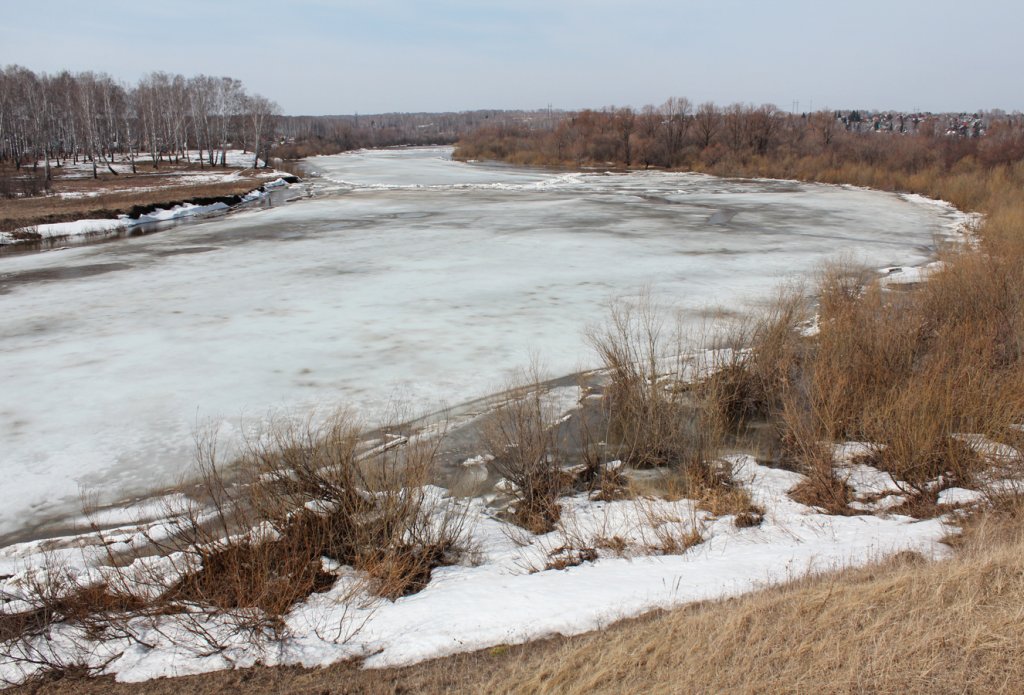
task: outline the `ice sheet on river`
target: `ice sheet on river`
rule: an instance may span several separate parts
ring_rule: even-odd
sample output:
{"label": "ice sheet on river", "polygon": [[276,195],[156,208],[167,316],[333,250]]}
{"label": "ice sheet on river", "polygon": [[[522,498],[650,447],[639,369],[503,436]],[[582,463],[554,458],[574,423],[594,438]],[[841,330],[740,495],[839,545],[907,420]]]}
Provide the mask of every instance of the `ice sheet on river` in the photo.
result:
{"label": "ice sheet on river", "polygon": [[636,293],[645,285],[691,312],[765,298],[783,278],[805,274],[839,253],[877,267],[914,266],[929,260],[936,235],[948,233],[952,211],[882,193],[785,182],[724,180],[695,175],[644,172],[628,174],[566,174],[450,162],[447,149],[418,149],[322,157],[314,161],[329,194],[274,209],[241,213],[141,238],[41,254],[0,257],[0,535],[56,512],[75,511],[81,486],[100,491],[102,500],[172,481],[190,464],[195,427],[212,419],[236,425],[282,407],[296,411],[348,404],[372,413],[397,399],[428,410],[490,392],[537,351],[554,375],[594,363],[580,335],[585,325],[603,320],[607,300]]}

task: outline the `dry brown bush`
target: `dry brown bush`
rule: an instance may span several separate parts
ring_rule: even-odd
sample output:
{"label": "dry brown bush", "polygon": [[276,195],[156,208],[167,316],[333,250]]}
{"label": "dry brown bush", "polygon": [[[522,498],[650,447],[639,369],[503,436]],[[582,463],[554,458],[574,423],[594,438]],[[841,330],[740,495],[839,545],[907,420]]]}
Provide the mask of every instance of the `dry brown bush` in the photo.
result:
{"label": "dry brown bush", "polygon": [[798,394],[791,392],[786,395],[779,417],[786,462],[806,477],[789,494],[795,500],[803,504],[825,510],[829,514],[850,514],[851,491],[845,481],[838,476],[835,466],[832,446],[823,436],[824,427],[818,414]]}
{"label": "dry brown bush", "polygon": [[851,278],[842,268],[829,268],[820,282],[819,329],[815,347],[807,363],[807,386],[809,406],[817,415],[825,435],[829,438],[856,438],[862,434],[861,425],[866,413],[873,412],[885,402],[891,389],[904,383],[913,371],[919,347],[923,320],[915,315],[905,296],[888,293],[876,284],[865,285],[860,278]]}
{"label": "dry brown bush", "polygon": [[819,282],[819,334],[803,356],[781,420],[784,438],[795,466],[810,478],[797,492],[801,500],[836,512],[844,506],[845,489],[830,471],[829,444],[835,440],[860,439],[874,444],[873,464],[886,472],[913,498],[911,505],[933,502],[942,487],[973,484],[992,464],[963,441],[966,434],[1005,440],[1024,414],[1019,345],[1024,317],[1021,305],[1024,289],[1018,278],[1021,272],[1008,258],[998,260],[980,252],[965,250],[946,258],[944,267],[919,288],[894,290],[836,268],[829,269]]}
{"label": "dry brown bush", "polygon": [[493,457],[492,466],[511,486],[509,490],[514,500],[513,522],[534,533],[545,533],[553,529],[560,516],[559,498],[571,489],[575,478],[566,471],[567,458],[556,428],[558,415],[545,401],[538,368],[532,367],[507,389],[502,400],[482,424],[482,435],[486,447]]}
{"label": "dry brown bush", "polygon": [[752,318],[742,320],[728,331],[724,342],[729,348],[717,354],[705,368],[708,375],[697,384],[697,392],[710,415],[718,418],[718,428],[738,433],[747,423],[777,416],[781,410],[784,398],[794,386],[807,346],[799,331],[809,322],[810,313],[804,289],[800,286],[788,286],[780,290],[778,296]]}
{"label": "dry brown bush", "polygon": [[636,306],[622,302],[612,305],[608,325],[588,331],[588,340],[601,359],[610,379],[603,398],[613,455],[635,468],[670,467],[683,470],[696,481],[712,477],[707,465],[716,458],[722,434],[719,420],[709,408],[701,407],[700,398],[689,388],[692,377],[687,373],[698,367],[686,355],[697,343],[686,338],[679,329],[666,323],[663,312],[644,296]]}
{"label": "dry brown bush", "polygon": [[[235,571],[260,578],[264,586],[254,594],[274,596],[264,610],[287,606],[327,583],[319,564],[324,557],[366,572],[373,579],[372,592],[390,599],[416,592],[428,582],[431,568],[456,560],[467,544],[464,508],[448,501],[437,504],[426,487],[435,466],[441,437],[407,439],[400,436],[367,451],[361,443],[363,428],[347,414],[338,414],[317,427],[310,425],[275,427],[253,441],[236,466],[240,471],[239,485],[227,486],[213,459],[207,456],[205,488],[217,511],[214,538],[187,541],[202,550],[211,548],[216,558],[228,560],[228,582]],[[238,529],[257,529],[257,537],[237,539]],[[201,576],[213,569],[205,556]],[[280,582],[289,575],[296,581]],[[202,532],[204,527],[187,529]]]}
{"label": "dry brown bush", "polygon": [[[129,620],[151,611],[150,603],[121,585],[116,577],[96,583],[81,583],[76,573],[62,561],[51,556],[46,558],[41,566],[29,568],[22,583],[12,591],[0,591],[0,655],[11,665],[18,666],[27,673],[43,673],[47,678],[86,677],[102,671],[102,666],[87,665],[87,656],[95,650],[94,641],[109,639],[135,639]],[[74,626],[78,631],[74,634],[65,632],[65,640],[59,649],[50,640],[53,631],[61,626]],[[14,685],[0,680],[0,685]]]}

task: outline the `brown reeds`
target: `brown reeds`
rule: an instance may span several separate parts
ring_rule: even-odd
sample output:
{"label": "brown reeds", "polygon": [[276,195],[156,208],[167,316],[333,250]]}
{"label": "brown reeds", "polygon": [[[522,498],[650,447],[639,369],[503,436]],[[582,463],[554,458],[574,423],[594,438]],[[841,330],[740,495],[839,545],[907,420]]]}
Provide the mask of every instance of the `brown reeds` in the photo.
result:
{"label": "brown reeds", "polygon": [[652,303],[649,297],[643,297],[637,305],[621,302],[612,305],[607,326],[589,330],[588,340],[599,356],[609,377],[603,399],[613,454],[632,468],[674,468],[685,472],[696,480],[713,477],[708,465],[716,458],[721,434],[717,422],[701,404],[699,396],[691,391],[692,373],[698,366],[687,352],[696,343],[687,341],[679,327],[667,323],[664,312]]}
{"label": "brown reeds", "polygon": [[511,517],[515,523],[533,533],[546,533],[554,528],[560,517],[559,498],[572,488],[576,477],[567,471],[568,457],[557,430],[559,416],[545,400],[538,369],[535,365],[507,388],[501,401],[482,423],[483,442],[493,458],[491,465],[506,480],[507,490],[513,499]]}

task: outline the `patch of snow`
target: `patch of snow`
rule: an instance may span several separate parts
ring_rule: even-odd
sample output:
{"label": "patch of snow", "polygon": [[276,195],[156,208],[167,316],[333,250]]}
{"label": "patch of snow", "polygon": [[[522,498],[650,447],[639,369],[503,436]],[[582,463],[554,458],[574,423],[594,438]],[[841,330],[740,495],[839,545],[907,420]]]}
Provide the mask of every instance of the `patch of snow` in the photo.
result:
{"label": "patch of snow", "polygon": [[82,525],[93,525],[101,527],[116,526],[123,526],[178,515],[186,512],[194,502],[181,493],[174,493],[166,496],[148,499],[133,505],[112,507],[94,511],[82,518]]}
{"label": "patch of snow", "polygon": [[853,441],[847,441],[833,445],[833,458],[836,463],[840,465],[852,465],[870,457],[876,452],[878,445],[869,442]]}
{"label": "patch of snow", "polygon": [[955,433],[953,437],[968,445],[976,452],[995,464],[1006,464],[1020,462],[1022,458],[1021,452],[1014,447],[991,439],[982,434],[972,433]]}
{"label": "patch of snow", "polygon": [[805,322],[799,328],[800,335],[804,337],[816,337],[820,332],[819,315],[815,314],[811,319]]}
{"label": "patch of snow", "polygon": [[943,505],[973,504],[984,499],[984,493],[974,490],[953,487],[941,490],[938,496],[938,504]]}
{"label": "patch of snow", "polygon": [[187,203],[168,209],[159,208],[150,213],[142,215],[131,223],[131,226],[154,222],[159,222],[186,217],[201,215],[227,210],[229,206],[221,201],[207,205],[198,205]]}
{"label": "patch of snow", "polygon": [[905,495],[893,495],[889,494],[871,502],[859,500],[854,500],[849,503],[849,507],[856,510],[871,513],[883,512],[898,507],[907,501]]}
{"label": "patch of snow", "polygon": [[[59,238],[111,232],[128,226],[127,216],[116,219],[99,219],[79,220],[68,222],[44,224],[23,231],[33,231],[37,233],[43,238]],[[0,243],[13,242],[13,235],[8,233],[0,232]]]}
{"label": "patch of snow", "polygon": [[884,286],[921,283],[925,281],[934,274],[942,269],[944,264],[940,261],[935,261],[922,266],[905,267],[903,266],[884,268],[880,271],[883,275],[879,282]]}
{"label": "patch of snow", "polygon": [[518,489],[518,486],[514,483],[504,478],[501,478],[495,483],[494,488],[500,492],[511,493]]}
{"label": "patch of snow", "polygon": [[888,473],[864,464],[858,464],[837,469],[839,474],[853,490],[857,495],[871,495],[886,492],[900,492],[900,488]]}
{"label": "patch of snow", "polygon": [[845,482],[852,492],[855,499],[848,505],[854,509],[871,512],[884,511],[900,505],[905,501],[900,485],[894,480],[890,474],[864,463],[859,462],[869,457],[877,450],[877,446],[867,442],[848,441],[833,446],[833,457],[837,477]]}
{"label": "patch of snow", "polygon": [[961,211],[948,201],[930,198],[923,195],[904,193],[899,195],[902,199],[913,204],[923,206],[930,206],[941,211],[947,219],[947,232],[959,241],[973,243],[974,232],[983,218],[982,214]]}

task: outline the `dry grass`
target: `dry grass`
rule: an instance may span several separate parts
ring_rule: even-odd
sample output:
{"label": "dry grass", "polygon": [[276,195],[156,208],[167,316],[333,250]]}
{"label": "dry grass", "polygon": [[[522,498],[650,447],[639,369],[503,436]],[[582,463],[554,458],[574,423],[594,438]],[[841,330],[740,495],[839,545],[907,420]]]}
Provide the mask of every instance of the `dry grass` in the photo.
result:
{"label": "dry grass", "polygon": [[734,525],[738,528],[746,528],[760,525],[764,517],[764,509],[753,502],[749,493],[746,489],[732,483],[731,477],[717,487],[705,489],[701,497],[696,500],[698,509],[706,511],[716,517],[728,515],[734,515]]}
{"label": "dry grass", "polygon": [[697,483],[714,478],[709,464],[717,457],[722,434],[717,420],[698,394],[692,392],[688,371],[695,366],[686,355],[697,342],[688,339],[679,328],[667,322],[664,311],[652,303],[647,296],[635,304],[622,302],[612,305],[608,324],[588,332],[588,340],[601,359],[610,380],[603,399],[608,424],[607,441],[610,448],[609,456],[614,456],[633,468],[672,468],[683,472]]}
{"label": "dry grass", "polygon": [[1024,417],[1024,382],[1021,377],[1021,328],[1024,324],[1024,272],[1007,258],[998,259],[978,251],[963,250],[946,258],[944,267],[922,286],[908,290],[891,290],[847,267],[833,266],[824,271],[816,287],[819,298],[819,334],[789,352],[800,356],[786,361],[788,381],[775,381],[779,404],[775,416],[789,464],[809,477],[797,494],[801,501],[838,513],[845,508],[847,492],[832,470],[831,442],[853,439],[871,442],[875,452],[870,463],[889,474],[911,499],[914,508],[933,503],[941,487],[974,484],[992,464],[957,436],[966,432],[1002,441]]}

